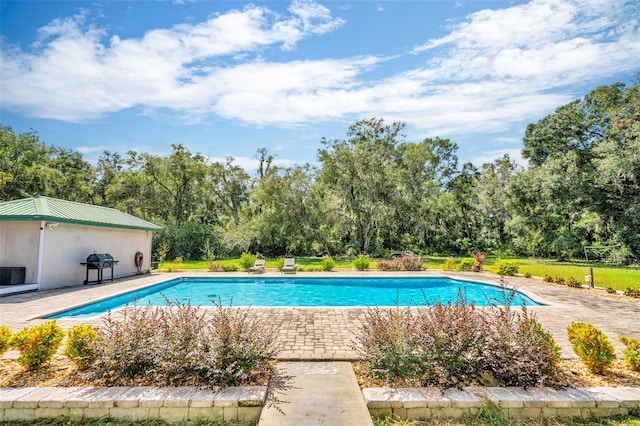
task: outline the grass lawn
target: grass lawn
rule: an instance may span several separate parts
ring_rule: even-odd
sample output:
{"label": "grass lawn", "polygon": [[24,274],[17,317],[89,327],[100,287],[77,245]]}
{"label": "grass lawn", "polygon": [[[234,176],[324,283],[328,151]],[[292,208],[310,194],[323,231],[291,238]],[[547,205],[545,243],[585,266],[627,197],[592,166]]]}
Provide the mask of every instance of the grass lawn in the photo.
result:
{"label": "grass lawn", "polygon": [[[592,265],[595,285],[604,288],[611,287],[617,290],[624,290],[629,287],[631,288],[640,289],[640,268]],[[542,277],[546,274],[553,276],[559,276],[565,278],[574,277],[583,283],[585,275],[588,275],[588,269],[590,265],[584,264],[572,264],[549,261],[544,261],[536,262],[532,260],[518,259],[520,273],[530,273],[534,276]]]}
{"label": "grass lawn", "polygon": [[[295,263],[298,270],[312,267],[320,267],[322,258],[310,258],[296,257]],[[178,269],[183,270],[208,270],[208,262],[201,260],[199,261],[185,261],[178,264]],[[219,262],[223,265],[235,265],[238,271],[242,270],[239,258],[234,258],[232,259],[217,259],[214,261]],[[353,269],[353,264],[350,260],[342,259],[335,259],[336,263],[336,269]],[[268,269],[275,269],[278,265],[278,261],[275,259],[266,259],[265,266]],[[163,269],[163,264],[161,264],[159,269]],[[372,268],[375,266],[372,260]]]}
{"label": "grass lawn", "polygon": [[[510,258],[504,260],[513,260],[517,262],[520,274],[530,273],[534,277],[544,277],[545,274],[555,277],[561,277],[566,280],[571,277],[573,277],[586,284],[585,277],[589,271],[589,267],[593,268],[594,281],[596,286],[604,288],[610,287],[619,290],[624,290],[628,288],[640,289],[640,267],[636,266],[607,266],[600,264],[590,264],[575,262],[560,262],[553,260],[536,260],[529,258]],[[429,257],[424,259],[429,266],[429,269],[439,269],[446,258]],[[500,259],[492,257],[488,257],[485,261],[484,265],[485,269],[490,269],[492,265]],[[454,258],[455,262],[459,262],[462,258]]]}
{"label": "grass lawn", "polygon": [[[594,264],[562,262],[551,260],[536,260],[529,258],[509,258],[517,262],[520,274],[529,273],[533,276],[542,277],[546,275],[567,279],[573,277],[582,282],[587,274],[589,266],[593,267],[594,279],[596,286],[606,288],[610,287],[619,290],[626,290],[627,288],[640,289],[640,267],[605,266],[600,264]],[[319,270],[322,258],[314,258],[296,257],[296,265],[299,270]],[[187,261],[174,265],[174,269],[185,270],[208,270],[207,261]],[[423,257],[423,263],[430,269],[440,269],[446,257]],[[336,269],[354,269],[353,261],[346,259],[336,259]],[[238,270],[242,270],[238,259],[225,259],[215,260],[225,265],[235,265]],[[499,258],[488,257],[484,264],[485,269],[489,269]],[[266,268],[276,268],[278,263],[276,259],[266,259]],[[371,268],[375,269],[375,260],[371,260]],[[454,261],[458,262],[462,259],[455,256]],[[161,265],[161,269],[165,268],[167,263]]]}
{"label": "grass lawn", "polygon": [[7,421],[1,424],[5,426],[188,426],[250,426],[254,424],[250,422],[214,420],[196,420],[192,422],[170,422],[159,420],[130,421],[106,417],[95,419],[76,419],[64,417],[42,419],[31,421]]}
{"label": "grass lawn", "polygon": [[[640,418],[632,415],[626,416],[617,416],[609,418],[590,419],[574,418],[551,418],[542,420],[536,419],[508,419],[500,413],[486,411],[473,418],[451,419],[434,419],[427,421],[388,419],[381,419],[374,422],[374,426],[425,426],[429,425],[450,426],[468,425],[473,426],[621,426],[625,425],[632,426],[640,426]],[[245,422],[199,420],[192,422],[185,422],[171,423],[159,420],[135,421],[129,421],[110,418],[104,418],[92,420],[88,419],[81,419],[57,418],[55,419],[44,419],[33,421],[8,421],[2,424],[8,426],[114,426],[184,426],[188,425],[195,426],[251,426],[255,423]]]}
{"label": "grass lawn", "polygon": [[477,417],[458,419],[437,419],[426,421],[389,419],[375,420],[374,426],[429,426],[433,425],[444,426],[459,426],[463,425],[476,426],[624,426],[640,426],[640,418],[636,416],[619,416],[608,418],[594,418],[590,419],[578,418],[550,418],[542,420],[538,419],[509,419],[500,414],[486,412]]}

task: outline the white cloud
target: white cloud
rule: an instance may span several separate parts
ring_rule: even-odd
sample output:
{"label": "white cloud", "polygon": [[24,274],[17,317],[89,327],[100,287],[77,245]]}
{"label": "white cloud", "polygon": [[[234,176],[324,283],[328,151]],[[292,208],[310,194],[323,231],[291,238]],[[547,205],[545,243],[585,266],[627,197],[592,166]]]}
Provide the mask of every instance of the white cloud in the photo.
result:
{"label": "white cloud", "polygon": [[506,154],[508,154],[512,161],[518,165],[522,167],[526,167],[528,163],[522,156],[522,153],[520,149],[501,149],[497,150],[491,150],[482,152],[482,155],[476,156],[470,159],[473,165],[479,168],[484,164],[491,163],[497,159],[502,157]]}
{"label": "white cloud", "polygon": [[523,141],[519,138],[513,137],[497,137],[496,140],[498,142],[506,144],[518,144],[522,142]]}
{"label": "white cloud", "polygon": [[[259,166],[259,162],[256,158],[252,157],[240,156],[232,156],[233,158],[232,164],[239,167],[243,169],[250,174],[256,174]],[[272,163],[275,166],[286,168],[287,167],[292,167],[298,164],[298,163],[292,160],[286,159],[280,159],[276,157]],[[208,156],[208,160],[213,163],[217,162],[222,163],[226,163],[227,158]]]}
{"label": "white cloud", "polygon": [[[448,134],[473,131],[501,131],[530,117],[540,117],[554,108],[575,98],[574,86],[608,77],[621,72],[632,72],[640,66],[640,14],[634,2],[591,0],[534,0],[525,4],[497,10],[486,9],[470,15],[466,19],[451,26],[449,34],[429,41],[413,50],[413,54],[424,55],[427,62],[424,68],[407,73],[406,77],[422,83],[424,95],[413,96],[404,107],[413,111],[415,119],[406,119],[420,128],[431,129]],[[422,104],[423,108],[412,108],[411,102]],[[433,112],[432,118],[424,117],[423,111]]]}
{"label": "white cloud", "polygon": [[28,115],[70,121],[90,120],[128,108],[138,108],[151,116],[156,111],[173,111],[190,123],[198,123],[202,117],[217,116],[253,125],[298,126],[321,121],[346,120],[373,115],[406,122],[415,130],[447,137],[461,133],[506,131],[533,117],[539,117],[576,97],[572,87],[623,72],[635,72],[640,66],[640,15],[633,0],[534,0],[525,4],[499,9],[483,9],[452,25],[446,35],[415,48],[413,53],[425,59],[421,68],[387,72],[388,77],[366,81],[367,72],[392,70],[395,58],[383,58],[363,52],[360,57],[307,60],[303,58],[287,62],[269,61],[268,48],[293,49],[303,38],[325,34],[346,24],[318,2],[297,0],[290,4],[287,16],[281,16],[267,8],[250,5],[241,10],[232,10],[203,22],[150,30],[140,39],[124,39],[99,28],[86,28],[86,12],[70,18],[61,18],[40,29],[33,47],[26,51],[2,44],[2,107]]}
{"label": "white cloud", "polygon": [[[234,10],[195,25],[183,24],[167,29],[149,30],[141,39],[123,39],[114,34],[106,44],[102,39],[106,31],[94,28],[84,29],[86,18],[84,13],[72,17],[57,19],[39,30],[38,37],[30,52],[2,44],[1,57],[3,82],[2,99],[3,107],[31,116],[71,121],[80,121],[97,118],[105,114],[136,106],[149,107],[165,107],[188,111],[202,108],[197,97],[194,105],[188,96],[203,90],[195,84],[205,82],[215,69],[207,65],[207,60],[255,51],[261,47],[280,44],[285,49],[292,49],[298,41],[312,34],[322,34],[341,26],[343,21],[332,17],[327,9],[311,1],[294,1],[290,8],[292,15],[288,17],[278,17],[268,9],[250,5],[241,10]],[[177,93],[181,96],[177,105],[167,104],[166,100],[175,101]]]}
{"label": "white cloud", "polygon": [[107,150],[109,150],[109,147],[105,145],[100,145],[98,146],[80,146],[76,148],[76,152],[77,151],[82,154],[90,154],[98,152],[101,153]]}
{"label": "white cloud", "polygon": [[453,26],[449,34],[439,39],[430,40],[425,44],[414,49],[415,54],[423,53],[436,54],[424,73],[430,77],[445,76],[451,80],[512,79],[520,81],[525,80],[539,90],[551,87],[563,86],[632,68],[639,64],[640,46],[639,12],[633,2],[592,0],[534,0],[526,4],[498,10],[483,10],[470,15],[468,19]]}

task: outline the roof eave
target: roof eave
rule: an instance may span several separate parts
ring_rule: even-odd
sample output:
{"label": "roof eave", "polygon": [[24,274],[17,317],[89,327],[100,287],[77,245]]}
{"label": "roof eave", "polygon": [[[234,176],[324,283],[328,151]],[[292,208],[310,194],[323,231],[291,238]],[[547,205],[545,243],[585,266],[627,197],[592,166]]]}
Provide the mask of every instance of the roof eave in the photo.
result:
{"label": "roof eave", "polygon": [[59,218],[54,216],[38,215],[33,215],[23,216],[18,215],[14,216],[0,216],[0,221],[48,221],[52,222],[73,224],[80,225],[102,227],[120,229],[129,229],[159,232],[162,228],[162,227],[155,225],[147,227],[142,226],[128,225],[114,224],[98,222],[85,221],[81,221]]}

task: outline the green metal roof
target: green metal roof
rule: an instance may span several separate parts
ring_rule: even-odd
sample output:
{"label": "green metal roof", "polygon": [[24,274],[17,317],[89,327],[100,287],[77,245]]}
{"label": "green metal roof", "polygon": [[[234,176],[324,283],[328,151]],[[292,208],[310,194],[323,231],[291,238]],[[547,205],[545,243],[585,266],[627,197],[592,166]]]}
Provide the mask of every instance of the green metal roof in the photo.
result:
{"label": "green metal roof", "polygon": [[0,202],[0,221],[47,221],[105,227],[134,229],[154,231],[159,231],[161,227],[151,223],[115,209],[39,196],[35,197],[4,202]]}

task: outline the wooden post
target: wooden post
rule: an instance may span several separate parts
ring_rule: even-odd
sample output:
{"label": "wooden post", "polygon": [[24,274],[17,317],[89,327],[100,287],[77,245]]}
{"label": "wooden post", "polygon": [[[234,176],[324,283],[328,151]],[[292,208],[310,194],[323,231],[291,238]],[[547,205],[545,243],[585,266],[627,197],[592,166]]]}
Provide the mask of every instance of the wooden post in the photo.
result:
{"label": "wooden post", "polygon": [[590,282],[589,284],[591,288],[594,288],[595,286],[594,282],[593,269],[592,267],[589,267],[589,276],[591,277]]}

